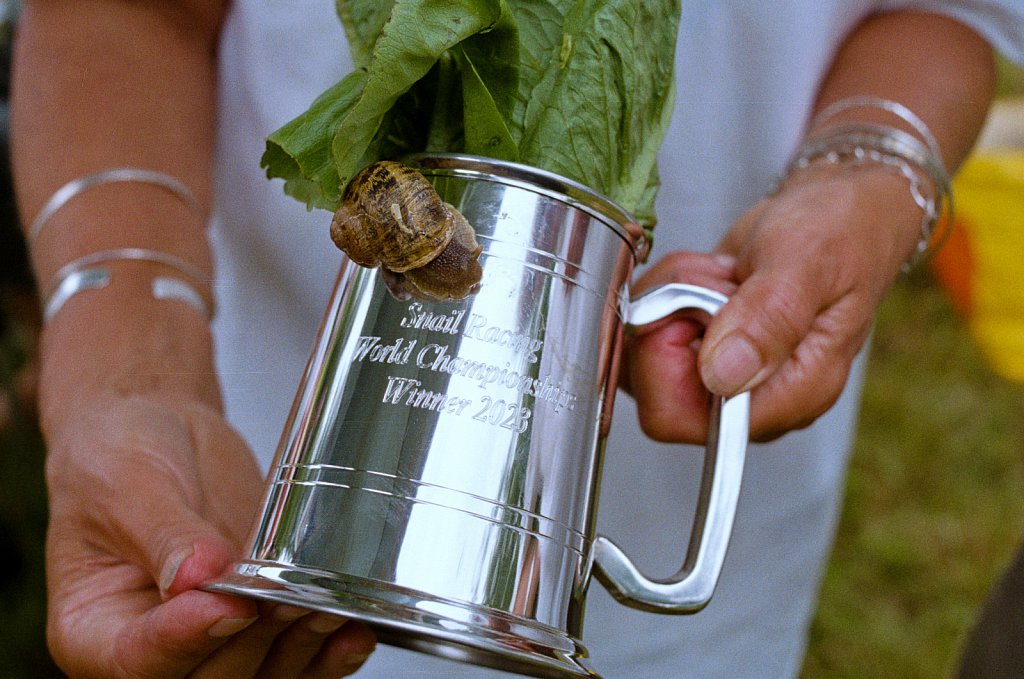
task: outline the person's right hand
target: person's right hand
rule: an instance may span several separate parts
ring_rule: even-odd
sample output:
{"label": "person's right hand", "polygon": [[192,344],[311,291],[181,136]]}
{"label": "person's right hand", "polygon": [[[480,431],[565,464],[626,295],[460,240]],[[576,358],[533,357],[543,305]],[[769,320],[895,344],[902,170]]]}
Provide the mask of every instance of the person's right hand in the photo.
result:
{"label": "person's right hand", "polygon": [[[284,605],[265,604],[201,590],[199,586],[219,576],[239,555],[264,485],[247,446],[222,417],[211,369],[194,359],[171,359],[164,366],[152,366],[123,353],[105,360],[104,338],[94,337],[111,319],[98,317],[89,332],[94,341],[73,343],[87,306],[96,306],[84,296],[57,316],[44,337],[41,407],[48,448],[47,474],[51,511],[47,548],[50,646],[57,663],[72,677],[169,679],[183,677],[229,679],[292,677],[333,679],[355,672],[375,646],[373,635],[361,624]],[[155,339],[129,339],[126,344],[166,343],[192,309],[180,309],[170,324],[143,318]],[[166,357],[204,354],[187,345],[197,340],[179,339],[166,345]],[[165,314],[172,303],[147,301],[155,314]],[[133,321],[122,332],[132,334]]]}

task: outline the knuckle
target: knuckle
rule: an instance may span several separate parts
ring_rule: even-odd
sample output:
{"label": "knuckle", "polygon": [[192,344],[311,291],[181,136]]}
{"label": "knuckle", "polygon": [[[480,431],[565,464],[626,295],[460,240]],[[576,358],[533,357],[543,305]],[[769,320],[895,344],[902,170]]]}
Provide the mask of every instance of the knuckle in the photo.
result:
{"label": "knuckle", "polygon": [[[802,379],[783,400],[780,393],[761,400],[752,419],[751,439],[758,442],[767,442],[777,439],[789,432],[806,429],[829,410],[838,400],[845,386],[848,372],[842,365],[830,365],[821,371]],[[778,396],[778,403],[765,406],[765,401],[769,401]]]}
{"label": "knuckle", "polygon": [[689,415],[681,411],[696,412],[688,409],[679,410],[653,407],[638,409],[638,418],[641,431],[652,440],[665,443],[701,443],[707,435],[707,418],[705,414],[698,417]]}
{"label": "knuckle", "polygon": [[752,315],[748,333],[762,346],[770,349],[777,348],[774,353],[783,348],[792,349],[802,339],[810,325],[810,316],[803,301],[806,295],[802,287],[790,282],[779,281],[771,286],[756,310],[756,314]]}

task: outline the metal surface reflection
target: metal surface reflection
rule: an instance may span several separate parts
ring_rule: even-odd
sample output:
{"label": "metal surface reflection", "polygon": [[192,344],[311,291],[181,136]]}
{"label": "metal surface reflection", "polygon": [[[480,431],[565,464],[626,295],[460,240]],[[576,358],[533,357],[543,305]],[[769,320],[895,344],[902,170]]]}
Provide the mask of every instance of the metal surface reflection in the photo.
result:
{"label": "metal surface reflection", "polygon": [[394,298],[375,271],[344,265],[272,469],[262,518],[253,535],[249,557],[213,589],[340,613],[376,624],[383,641],[463,660],[543,677],[592,676],[580,638],[585,595],[597,553],[601,578],[618,597],[652,610],[694,611],[711,596],[731,529],[746,442],[746,397],[734,399],[728,413],[712,408],[717,425],[690,551],[671,592],[642,577],[616,547],[593,535],[599,477],[624,315],[661,317],[685,307],[714,313],[725,300],[711,292],[685,286],[629,303],[625,289],[644,239],[627,215],[606,200],[564,179],[513,164],[459,156],[426,156],[410,159],[477,230],[484,276],[477,294],[444,304]]}

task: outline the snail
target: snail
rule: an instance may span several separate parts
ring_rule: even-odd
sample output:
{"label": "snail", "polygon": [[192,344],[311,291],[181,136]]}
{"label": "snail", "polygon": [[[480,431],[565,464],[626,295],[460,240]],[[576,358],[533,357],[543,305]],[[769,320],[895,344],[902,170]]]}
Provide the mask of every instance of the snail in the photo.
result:
{"label": "snail", "polygon": [[463,298],[477,290],[483,271],[478,260],[482,248],[476,241],[474,229],[457,209],[443,201],[429,181],[414,169],[393,161],[380,161],[367,166],[352,179],[331,222],[330,232],[333,242],[356,263],[369,268],[379,267],[391,292],[400,299],[415,297],[433,301]]}

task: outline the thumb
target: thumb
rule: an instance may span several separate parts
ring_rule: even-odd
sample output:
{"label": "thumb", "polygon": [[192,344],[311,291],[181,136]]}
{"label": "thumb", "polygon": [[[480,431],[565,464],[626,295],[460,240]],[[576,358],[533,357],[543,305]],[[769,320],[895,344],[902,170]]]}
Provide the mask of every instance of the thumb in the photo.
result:
{"label": "thumb", "polygon": [[134,536],[141,551],[141,562],[153,576],[165,600],[187,590],[194,589],[219,576],[240,556],[239,550],[251,524],[250,514],[257,502],[263,485],[259,473],[244,441],[226,425],[219,414],[196,408],[190,412],[187,443],[195,452],[193,461],[181,456],[167,456],[173,461],[156,477],[151,473],[147,475],[151,498],[143,504],[145,511],[132,513],[125,521],[130,535]]}
{"label": "thumb", "polygon": [[158,584],[162,598],[166,600],[186,591],[199,588],[206,583],[222,575],[231,565],[237,556],[224,539],[215,534],[199,532],[192,535],[180,534],[171,540],[157,557]]}
{"label": "thumb", "polygon": [[713,393],[728,397],[753,389],[770,377],[789,359],[810,329],[822,304],[816,291],[820,288],[790,272],[757,272],[741,284],[725,306],[719,311],[709,324],[699,356],[699,370],[704,384]]}
{"label": "thumb", "polygon": [[159,587],[161,597],[166,600],[184,591],[196,588],[223,573],[238,555],[231,541],[194,509],[184,490],[167,488],[164,492],[151,495],[142,505],[143,509],[129,512],[121,518],[123,530],[131,537],[139,564],[150,573]]}

